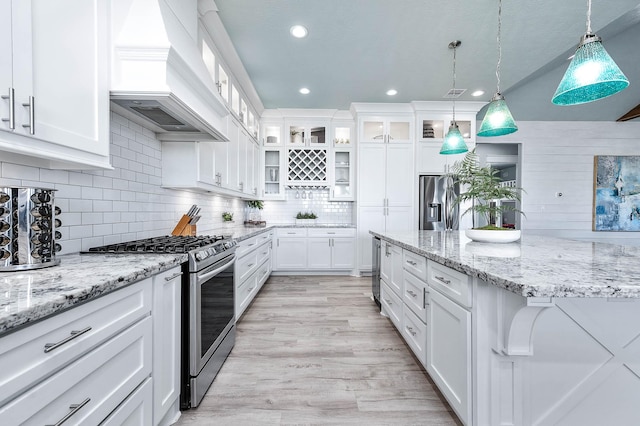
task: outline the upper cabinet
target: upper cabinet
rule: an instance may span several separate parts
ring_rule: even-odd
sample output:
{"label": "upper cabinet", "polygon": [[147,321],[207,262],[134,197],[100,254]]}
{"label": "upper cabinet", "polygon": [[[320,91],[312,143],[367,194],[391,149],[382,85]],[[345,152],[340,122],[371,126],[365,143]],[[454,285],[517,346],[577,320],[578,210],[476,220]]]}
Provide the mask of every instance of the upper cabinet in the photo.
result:
{"label": "upper cabinet", "polygon": [[[109,168],[109,39],[109,3],[105,0],[66,0],[63,13],[58,2],[19,0],[0,0],[0,53],[3,59],[0,65],[0,88],[2,96],[0,100],[0,150],[48,160],[34,160],[34,164],[55,168],[77,169]],[[25,163],[29,163],[29,157],[21,157]]]}
{"label": "upper cabinet", "polygon": [[329,133],[329,121],[321,120],[285,120],[285,127],[287,130],[287,144],[291,146],[330,146]]}
{"label": "upper cabinet", "polygon": [[262,143],[265,147],[269,147],[280,146],[283,144],[282,131],[283,127],[282,123],[277,121],[273,122],[268,121],[264,121],[261,126],[262,134]]}
{"label": "upper cabinet", "polygon": [[359,142],[364,143],[412,143],[412,128],[413,116],[407,116],[387,117],[385,116],[374,116],[362,118],[359,122],[360,129],[359,134]]}

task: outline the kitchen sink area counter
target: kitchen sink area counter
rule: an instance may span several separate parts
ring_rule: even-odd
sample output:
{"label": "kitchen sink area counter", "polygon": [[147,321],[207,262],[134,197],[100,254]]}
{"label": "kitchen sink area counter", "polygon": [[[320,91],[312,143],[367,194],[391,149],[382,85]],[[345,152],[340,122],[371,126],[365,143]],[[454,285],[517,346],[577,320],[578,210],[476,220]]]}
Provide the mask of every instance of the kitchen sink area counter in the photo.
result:
{"label": "kitchen sink area counter", "polygon": [[509,424],[526,425],[564,424],[569,425],[640,424],[636,397],[640,391],[640,249],[636,247],[544,237],[525,233],[518,243],[494,244],[472,242],[459,231],[424,231],[385,233],[369,232],[381,240],[380,296],[382,314],[388,316],[463,423],[467,425]]}
{"label": "kitchen sink area counter", "polygon": [[188,259],[186,254],[159,255],[153,254],[127,254],[123,255],[111,254],[72,254],[61,256],[61,262],[58,266],[31,271],[0,273],[0,292],[3,296],[0,300],[0,336],[90,300],[127,286],[133,283],[180,265]]}

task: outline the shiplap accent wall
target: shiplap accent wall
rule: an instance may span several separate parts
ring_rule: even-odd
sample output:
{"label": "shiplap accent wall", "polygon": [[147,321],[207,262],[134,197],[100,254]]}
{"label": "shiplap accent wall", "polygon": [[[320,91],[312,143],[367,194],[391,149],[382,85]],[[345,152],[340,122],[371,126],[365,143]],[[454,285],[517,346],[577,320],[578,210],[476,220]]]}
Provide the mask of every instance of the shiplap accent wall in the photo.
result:
{"label": "shiplap accent wall", "polygon": [[[640,122],[517,122],[519,130],[513,134],[497,138],[478,138],[478,142],[505,143],[522,143],[522,154],[521,186],[527,191],[523,196],[522,208],[526,215],[522,222],[522,229],[535,231],[542,234],[563,237],[640,245],[640,232],[592,232],[593,192],[593,173],[594,155],[640,155]],[[563,193],[562,198],[555,195],[559,192]]]}

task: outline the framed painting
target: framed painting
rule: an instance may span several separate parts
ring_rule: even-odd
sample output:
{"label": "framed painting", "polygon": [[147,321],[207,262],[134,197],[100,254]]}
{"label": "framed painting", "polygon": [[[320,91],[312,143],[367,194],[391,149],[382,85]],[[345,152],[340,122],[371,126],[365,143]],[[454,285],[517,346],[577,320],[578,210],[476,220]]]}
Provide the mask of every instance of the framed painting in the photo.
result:
{"label": "framed painting", "polygon": [[640,231],[640,156],[594,156],[594,186],[593,209],[593,231]]}

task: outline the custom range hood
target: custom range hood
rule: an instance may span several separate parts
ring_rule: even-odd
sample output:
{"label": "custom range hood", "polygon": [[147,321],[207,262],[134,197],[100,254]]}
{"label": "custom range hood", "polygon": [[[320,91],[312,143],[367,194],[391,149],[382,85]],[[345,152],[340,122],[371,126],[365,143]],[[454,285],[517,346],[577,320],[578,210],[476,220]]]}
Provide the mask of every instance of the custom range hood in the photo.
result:
{"label": "custom range hood", "polygon": [[196,0],[125,0],[112,2],[112,73],[110,94],[113,110],[142,125],[155,131],[159,140],[182,141],[228,141],[226,134],[226,117],[229,113],[208,72],[198,47],[198,21]]}

